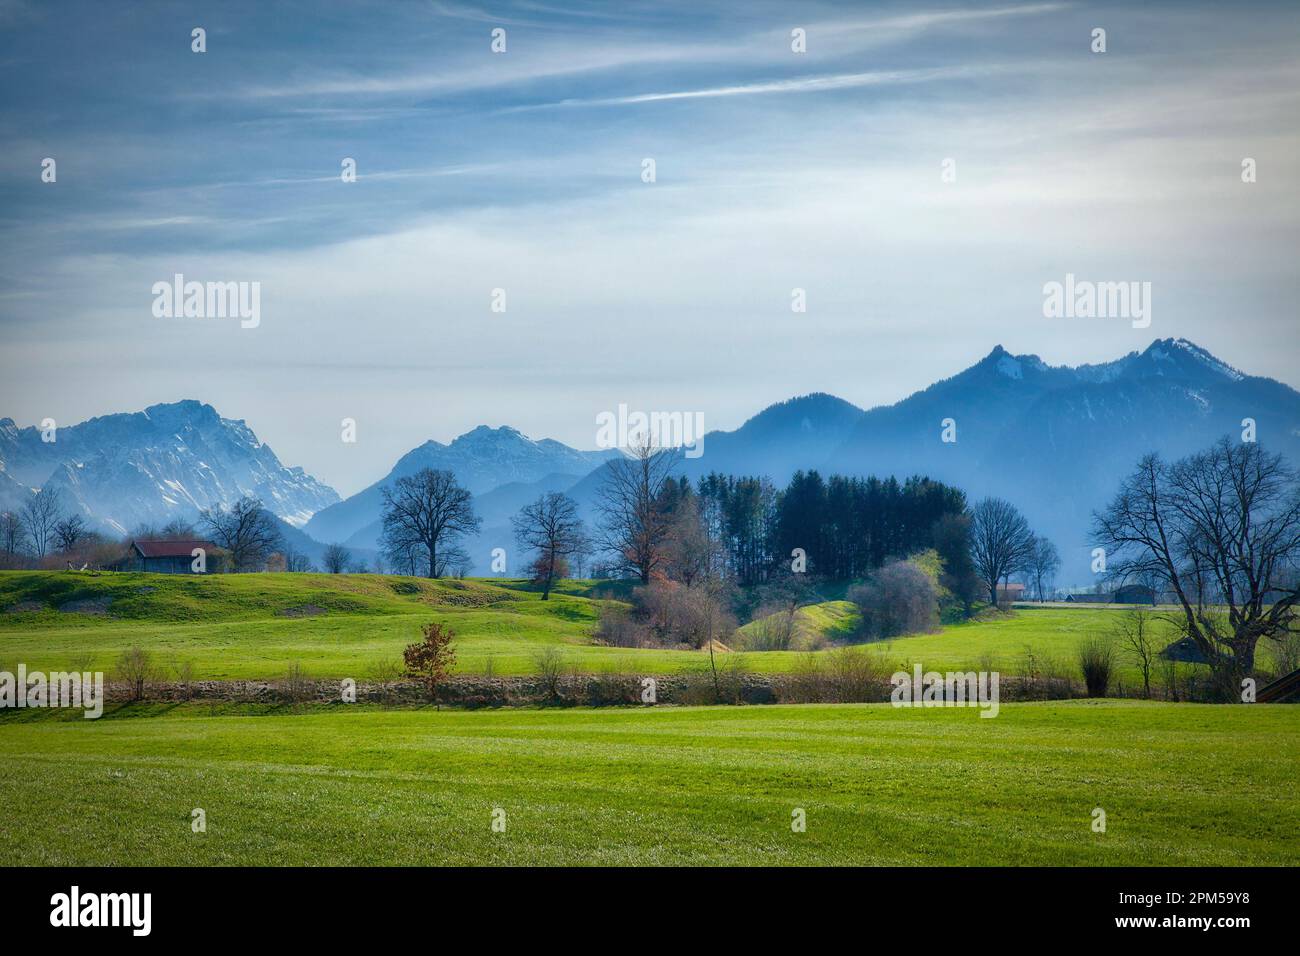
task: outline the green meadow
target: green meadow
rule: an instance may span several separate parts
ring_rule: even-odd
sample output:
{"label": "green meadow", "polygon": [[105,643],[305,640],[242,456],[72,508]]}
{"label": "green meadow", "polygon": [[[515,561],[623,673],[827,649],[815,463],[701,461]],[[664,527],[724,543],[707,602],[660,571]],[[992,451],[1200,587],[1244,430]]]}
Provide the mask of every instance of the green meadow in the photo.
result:
{"label": "green meadow", "polygon": [[[1282,706],[1237,707],[1116,701],[1005,703],[997,719],[982,719],[977,710],[895,709],[887,704],[489,711],[382,710],[342,704],[255,712],[228,705],[140,705],[116,709],[95,722],[56,712],[11,712],[0,719],[0,865],[477,864],[845,864],[1297,865],[1300,861],[1300,804],[1294,792],[1300,757],[1300,709]],[[206,832],[191,831],[195,808],[206,813]],[[1093,830],[1096,809],[1105,811],[1105,833]],[[791,828],[801,810],[806,830]]]}
{"label": "green meadow", "polygon": [[[195,679],[279,678],[296,661],[313,677],[366,679],[384,664],[398,663],[403,647],[419,638],[420,625],[437,619],[455,630],[458,673],[520,675],[536,672],[536,655],[547,646],[559,647],[566,667],[585,672],[616,671],[669,674],[704,666],[706,654],[700,651],[615,648],[594,643],[601,599],[593,582],[568,582],[546,602],[526,582],[515,580],[436,580],[371,575],[259,574],[196,577],[134,573],[90,575],[60,572],[0,572],[0,669],[24,663],[31,669],[88,669],[110,671],[125,648],[144,647],[164,669],[187,662]],[[886,642],[881,651],[901,667],[920,662],[928,668],[975,667],[1017,673],[1030,647],[1039,663],[1074,673],[1077,643],[1088,634],[1107,632],[1119,612],[1111,608],[1053,608],[1020,610]],[[846,601],[831,601],[798,611],[799,633],[840,642],[852,636],[857,614]],[[743,666],[757,673],[795,669],[808,651],[744,652]],[[1121,658],[1118,676],[1128,684],[1138,680],[1134,666]],[[1175,638],[1173,628],[1159,622],[1165,640]]]}
{"label": "green meadow", "polygon": [[[997,718],[981,718],[979,709],[897,709],[885,704],[462,710],[367,705],[204,702],[111,705],[98,721],[70,711],[0,711],[0,865],[479,864],[1300,864],[1300,804],[1293,786],[1300,763],[1300,709],[1107,701],[1004,703]],[[540,649],[558,647],[573,670],[669,673],[704,665],[704,652],[611,648],[594,642],[604,587],[569,581],[546,603],[524,581],[439,581],[366,575],[162,575],[0,572],[0,669],[105,669],[128,647],[144,647],[160,665],[190,664],[193,679],[278,678],[296,661],[313,677],[365,677],[418,637],[420,624],[439,619],[456,630],[459,673],[528,674]],[[1097,608],[1025,609],[890,642],[884,652],[901,667],[914,661],[935,669],[991,665],[1012,671],[1029,646],[1039,660],[1070,668],[1079,639],[1109,627],[1115,611]],[[834,641],[851,635],[856,611],[843,601],[801,609],[800,635]],[[810,652],[748,652],[744,665],[758,672],[795,668]],[[206,831],[192,832],[193,810],[204,810]],[[1097,809],[1105,811],[1105,832],[1093,830]]]}

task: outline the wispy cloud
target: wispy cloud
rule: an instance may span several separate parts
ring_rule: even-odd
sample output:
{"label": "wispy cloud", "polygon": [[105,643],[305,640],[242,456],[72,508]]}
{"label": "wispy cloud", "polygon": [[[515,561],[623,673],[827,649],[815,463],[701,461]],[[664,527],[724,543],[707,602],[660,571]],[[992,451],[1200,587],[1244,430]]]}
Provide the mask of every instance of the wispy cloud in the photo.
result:
{"label": "wispy cloud", "polygon": [[[799,391],[830,390],[865,405],[950,373],[996,343],[1091,362],[1128,349],[1129,327],[1043,323],[1042,282],[1067,273],[1154,280],[1161,288],[1163,334],[1184,335],[1252,370],[1294,380],[1295,249],[1300,240],[1297,10],[1262,0],[1231,6],[1025,0],[856,0],[603,3],[599,0],[453,0],[391,4],[318,0],[321,16],[285,19],[252,0],[227,0],[211,25],[209,54],[193,56],[171,17],[127,18],[99,0],[66,0],[56,18],[37,4],[0,0],[1,83],[24,92],[0,109],[0,227],[0,379],[16,418],[82,417],[192,393],[196,380],[225,415],[249,415],[280,454],[345,487],[370,484],[375,469],[431,434],[446,438],[485,420],[582,443],[595,410],[618,401],[717,410],[717,424]],[[175,274],[261,281],[265,319],[255,334],[217,323],[161,322],[150,314],[150,285]],[[368,421],[366,457],[336,440],[342,416]],[[1108,27],[1110,53],[1088,51],[1092,26]],[[490,52],[492,26],[508,28],[509,53]],[[43,156],[58,157],[58,184],[39,181]],[[489,311],[492,289],[509,289],[509,313]],[[807,289],[809,312],[791,316],[790,291]],[[1240,181],[1242,157],[1258,160],[1259,182]],[[340,182],[343,158],[357,159],[359,182]],[[807,30],[807,54],[791,51],[793,27]],[[656,184],[639,178],[645,156],[659,164]],[[944,158],[955,160],[956,181],[941,180]]]}
{"label": "wispy cloud", "polygon": [[[472,66],[467,59],[447,70],[384,75],[362,74],[337,75],[270,85],[256,85],[234,91],[233,95],[248,99],[265,99],[351,95],[374,96],[447,94],[488,89],[640,65],[671,63],[690,57],[691,50],[679,44],[650,44],[596,45],[576,50],[571,45],[549,48],[541,52],[511,54]],[[485,38],[482,48],[484,58],[492,57]],[[222,96],[231,95],[229,91],[221,91]],[[703,48],[693,48],[697,55]]]}
{"label": "wispy cloud", "polygon": [[[251,100],[354,95],[365,97],[448,94],[501,88],[598,72],[679,63],[698,68],[731,63],[755,66],[790,61],[788,30],[778,31],[767,29],[738,35],[726,42],[685,40],[679,35],[628,42],[624,34],[538,41],[516,38],[508,56],[490,55],[486,33],[482,38],[481,55],[465,56],[445,70],[397,72],[384,75],[369,73],[337,74],[246,86],[233,94]],[[837,57],[884,45],[904,42],[928,31],[968,26],[974,22],[1036,16],[1066,9],[1070,4],[1050,2],[979,10],[934,10],[884,18],[811,21],[804,25],[816,48]],[[509,18],[491,16],[474,8],[434,4],[442,15],[510,26]]]}
{"label": "wispy cloud", "polygon": [[967,25],[973,22],[1031,16],[1062,11],[1069,8],[1070,4],[1061,1],[984,9],[924,11],[899,16],[861,20],[845,20],[818,24],[819,29],[840,32],[855,31],[917,33],[928,29]]}
{"label": "wispy cloud", "polygon": [[550,103],[526,105],[506,108],[501,112],[513,112],[566,107],[589,107],[630,105],[663,101],[771,94],[788,94],[822,92],[864,87],[901,85],[970,78],[1024,70],[1026,66],[983,65],[971,67],[946,67],[926,69],[866,72],[815,76],[688,90],[649,93],[616,97],[582,99],[572,98]]}

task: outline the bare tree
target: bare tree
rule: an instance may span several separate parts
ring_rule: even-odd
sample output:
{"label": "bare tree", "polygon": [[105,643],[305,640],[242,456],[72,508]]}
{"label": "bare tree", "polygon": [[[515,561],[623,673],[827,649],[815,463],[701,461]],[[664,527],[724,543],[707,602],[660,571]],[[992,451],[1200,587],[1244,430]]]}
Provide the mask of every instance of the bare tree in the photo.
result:
{"label": "bare tree", "polygon": [[1150,698],[1150,680],[1157,653],[1153,632],[1154,617],[1149,612],[1142,610],[1133,610],[1124,615],[1115,623],[1114,630],[1119,643],[1126,655],[1130,657],[1139,668],[1143,678],[1143,697]]}
{"label": "bare tree", "polygon": [[285,572],[304,573],[313,571],[314,569],[308,556],[302,553],[293,550],[286,546],[284,551],[285,565]]}
{"label": "bare tree", "polygon": [[701,577],[695,585],[684,589],[687,593],[691,622],[691,628],[695,635],[693,643],[697,646],[701,643],[708,648],[715,702],[722,703],[722,692],[715,650],[719,641],[730,640],[738,624],[728,610],[728,585],[719,576]]}
{"label": "bare tree", "polygon": [[1002,499],[989,497],[979,501],[971,510],[971,549],[976,568],[989,594],[991,603],[996,605],[998,585],[1011,574],[1024,568],[1032,550],[1033,535],[1025,518],[1012,504]]}
{"label": "bare tree", "polygon": [[542,585],[542,601],[547,600],[559,566],[584,544],[583,524],[578,515],[576,503],[569,496],[556,492],[549,492],[522,508],[512,520],[515,539],[521,548],[535,552],[538,575]]}
{"label": "bare tree", "polygon": [[61,495],[56,489],[43,488],[25,502],[20,513],[23,525],[35,556],[39,558],[45,556],[54,542],[54,532],[61,515]]}
{"label": "bare tree", "polygon": [[59,551],[64,552],[72,551],[90,532],[83,516],[73,513],[56,522],[53,531],[53,538]]}
{"label": "bare tree", "polygon": [[381,552],[393,568],[393,574],[412,576],[420,574],[421,560],[421,545],[410,530],[400,525],[385,527],[381,537]]}
{"label": "bare tree", "polygon": [[138,701],[144,698],[149,683],[157,678],[158,670],[150,652],[138,646],[134,646],[123,650],[117,662],[116,675],[129,689],[131,700]]}
{"label": "bare tree", "polygon": [[212,541],[229,552],[234,570],[239,571],[255,570],[263,566],[272,553],[283,546],[283,538],[275,519],[263,506],[261,500],[246,495],[227,510],[215,507],[200,512],[200,519]]}
{"label": "bare tree", "polygon": [[1180,624],[1221,678],[1234,679],[1253,671],[1258,640],[1287,632],[1296,619],[1295,605],[1300,601],[1300,585],[1292,574],[1300,556],[1300,476],[1277,455],[1267,453],[1256,443],[1234,443],[1225,437],[1209,449],[1167,465],[1157,454],[1144,457],[1103,512],[1094,515],[1094,531],[1100,545],[1106,549],[1109,576],[1124,582],[1149,573],[1168,583],[1181,605]]}
{"label": "bare tree", "polygon": [[447,569],[447,563],[439,559],[439,548],[452,546],[460,536],[478,531],[481,521],[474,513],[470,492],[458,484],[452,471],[425,468],[413,475],[400,478],[390,487],[382,488],[385,549],[393,563],[398,565],[401,555],[419,554],[429,578],[440,577]]}
{"label": "bare tree", "polygon": [[168,520],[166,524],[161,527],[153,523],[146,521],[135,526],[130,533],[132,538],[138,540],[189,540],[198,538],[200,534],[196,526],[192,521],[180,516],[175,516]]}
{"label": "bare tree", "polygon": [[592,570],[592,559],[597,547],[593,538],[585,529],[571,558],[571,562],[575,577],[580,579],[588,577],[588,572]]}
{"label": "bare tree", "polygon": [[0,515],[0,551],[7,555],[16,555],[25,547],[27,537],[21,517],[12,511],[2,511]]}
{"label": "bare tree", "polygon": [[1059,554],[1055,546],[1049,539],[1039,536],[1034,536],[1029,554],[1027,556],[1025,570],[1034,583],[1039,602],[1045,601],[1045,593],[1050,587],[1061,564]]}
{"label": "bare tree", "polygon": [[679,502],[671,517],[667,542],[665,567],[669,577],[691,587],[698,582],[720,575],[725,559],[725,551],[722,544],[704,519],[698,498],[690,494]]}
{"label": "bare tree", "polygon": [[453,543],[441,548],[438,553],[437,577],[450,576],[457,578],[465,578],[473,567],[473,560],[468,553],[458,544]]}
{"label": "bare tree", "polygon": [[159,537],[170,540],[191,540],[198,537],[198,531],[193,522],[183,517],[176,516],[170,519],[162,528],[159,533]]}
{"label": "bare tree", "polygon": [[341,544],[334,543],[327,546],[322,556],[322,564],[327,572],[333,574],[340,574],[346,572],[349,568],[352,558],[351,552]]}
{"label": "bare tree", "polygon": [[675,460],[675,452],[656,448],[647,438],[628,450],[629,457],[616,458],[607,464],[604,481],[598,493],[597,507],[601,517],[600,544],[613,558],[618,568],[635,574],[643,584],[649,583],[652,575],[662,567],[666,559],[666,543],[671,522],[671,514],[664,501]]}

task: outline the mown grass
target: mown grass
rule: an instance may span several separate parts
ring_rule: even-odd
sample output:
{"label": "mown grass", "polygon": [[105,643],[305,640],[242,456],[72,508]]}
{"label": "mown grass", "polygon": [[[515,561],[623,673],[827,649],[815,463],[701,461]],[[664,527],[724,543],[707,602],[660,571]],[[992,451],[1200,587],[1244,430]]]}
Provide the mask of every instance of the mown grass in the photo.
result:
{"label": "mown grass", "polygon": [[[188,576],[107,573],[96,576],[61,572],[0,572],[0,668],[59,669],[78,666],[110,672],[125,648],[146,647],[164,667],[189,662],[194,679],[278,678],[296,661],[313,677],[366,679],[381,663],[399,661],[403,646],[418,639],[421,624],[441,620],[457,633],[458,673],[533,674],[540,649],[559,645],[566,668],[588,672],[612,670],[669,674],[702,666],[703,654],[692,651],[612,648],[593,643],[601,600],[588,596],[611,589],[591,582],[567,582],[546,602],[524,582],[515,580],[429,580],[375,575],[271,574]],[[902,666],[917,662],[935,670],[989,665],[1006,673],[1020,673],[1030,647],[1040,666],[1051,665],[1074,675],[1078,643],[1085,635],[1108,632],[1120,612],[1106,608],[1056,608],[1017,611],[889,641],[887,655]],[[847,602],[839,601],[799,609],[799,627],[835,642],[852,636],[858,615]],[[743,666],[758,673],[785,672],[798,666],[806,652],[746,652]],[[104,616],[57,610],[73,602],[108,602]],[[1137,668],[1121,654],[1117,677],[1130,687],[1138,682]],[[1164,643],[1176,636],[1173,626],[1157,622]],[[42,609],[15,613],[6,610],[35,602]]]}
{"label": "mown grass", "polygon": [[[1223,706],[1077,701],[1004,705],[997,719],[980,719],[977,710],[912,710],[873,705],[476,711],[382,710],[336,705],[283,716],[220,716],[203,704],[124,708],[94,722],[45,712],[0,717],[0,865],[471,864],[887,864],[1295,865],[1300,862],[1300,804],[1293,785],[1300,760],[1300,710],[1281,706]],[[207,832],[191,832],[192,809],[206,810]],[[806,833],[790,828],[795,809],[806,812]],[[505,833],[490,828],[495,808],[505,810]],[[1106,813],[1106,832],[1093,832],[1093,811]]]}

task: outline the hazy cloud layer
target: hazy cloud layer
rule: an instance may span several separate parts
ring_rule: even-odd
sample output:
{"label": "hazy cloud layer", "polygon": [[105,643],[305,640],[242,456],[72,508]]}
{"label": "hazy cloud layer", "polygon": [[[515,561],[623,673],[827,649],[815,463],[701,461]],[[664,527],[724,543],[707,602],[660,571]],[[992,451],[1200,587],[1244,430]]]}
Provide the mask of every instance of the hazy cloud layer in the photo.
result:
{"label": "hazy cloud layer", "polygon": [[[0,76],[8,93],[1,116],[0,416],[67,421],[192,396],[250,423],[287,463],[302,465],[346,494],[377,478],[410,446],[488,422],[591,448],[596,413],[618,405],[704,411],[708,427],[733,427],[768,402],[825,389],[864,406],[895,400],[970,363],[998,344],[1054,362],[1102,361],[1165,336],[1187,336],[1238,367],[1296,384],[1299,82],[1295,5],[935,5],[809,5],[792,15],[784,4],[499,5],[334,4],[182,6],[46,5],[0,5]],[[1041,286],[1066,275],[1153,283],[1153,325],[1142,331],[1121,320],[1045,320]],[[262,324],[153,318],[151,286],[178,273],[194,279],[261,282]],[[340,418],[358,419],[358,445],[338,441]],[[1089,53],[1089,31],[1106,27],[1108,53]],[[190,53],[192,27],[207,28],[208,53]],[[489,52],[492,27],[506,27],[508,53]],[[58,159],[58,183],[39,182],[44,156]],[[1259,182],[1241,183],[1242,157],[1257,159]],[[806,29],[808,54],[790,53],[792,28]],[[359,182],[340,182],[342,158],[357,159]],[[793,287],[807,289],[808,313],[790,312]],[[492,289],[507,289],[508,312],[489,311]],[[657,183],[640,181],[644,158],[656,159]],[[943,159],[956,160],[957,182],[940,182]]]}

